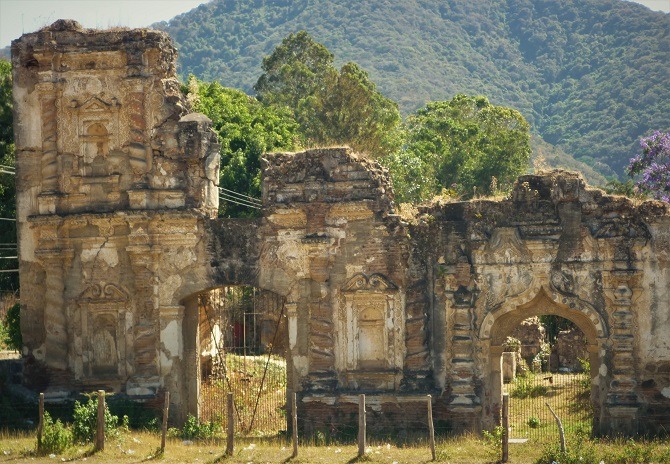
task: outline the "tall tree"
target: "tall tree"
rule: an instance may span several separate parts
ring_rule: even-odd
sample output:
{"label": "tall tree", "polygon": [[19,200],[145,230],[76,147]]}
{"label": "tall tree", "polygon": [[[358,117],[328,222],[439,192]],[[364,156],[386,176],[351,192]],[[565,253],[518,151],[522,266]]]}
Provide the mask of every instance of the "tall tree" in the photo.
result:
{"label": "tall tree", "polygon": [[380,93],[365,71],[354,63],[346,63],[339,72],[333,66],[333,55],[321,44],[313,40],[304,30],[286,37],[273,53],[263,60],[263,72],[254,87],[261,102],[277,108],[289,108],[300,126],[300,131],[307,145],[322,145],[347,144],[356,150],[377,157],[388,155],[401,145],[400,132],[401,119],[397,104]]}
{"label": "tall tree", "polygon": [[[11,65],[8,61],[0,60],[0,165],[14,168],[14,150],[12,104],[12,84]],[[17,244],[16,229],[16,222],[1,220],[0,225],[0,244],[5,244],[0,251],[0,270],[17,269],[17,259],[8,259],[9,256],[17,256],[16,249],[10,249],[9,244]],[[15,176],[8,173],[14,169],[0,168],[5,173],[0,173],[0,218],[12,219],[16,217],[15,202]],[[0,273],[0,291],[18,291],[18,273]]]}
{"label": "tall tree", "polygon": [[[243,195],[260,198],[260,158],[266,152],[276,150],[295,150],[299,145],[298,125],[286,109],[264,106],[258,100],[238,90],[223,87],[217,82],[207,83],[198,81],[190,76],[187,93],[194,110],[206,114],[213,122],[214,130],[218,133],[221,144],[221,163],[220,186]],[[221,202],[220,214],[226,217],[254,216],[255,212],[250,208],[230,202]]]}
{"label": "tall tree", "polygon": [[369,154],[376,158],[387,155],[397,150],[402,143],[400,135],[401,119],[397,104],[377,91],[376,86],[370,79],[367,72],[354,63],[346,63],[338,73],[329,75],[324,86],[318,89],[312,97],[305,100],[305,122],[303,126],[306,137],[311,143],[324,145],[347,144],[358,151]]}
{"label": "tall tree", "polygon": [[259,78],[254,86],[258,99],[266,104],[276,106],[284,106],[292,110],[295,116],[302,100],[313,95],[319,87],[323,86],[328,76],[336,73],[333,63],[334,56],[325,46],[317,42],[305,31],[301,31],[295,34],[289,34],[274,50],[271,54],[263,59],[262,65],[263,73]]}
{"label": "tall tree", "polygon": [[[486,97],[459,94],[449,101],[431,102],[408,118],[407,158],[413,159],[416,168],[404,173],[400,181],[399,195],[401,200],[413,201],[426,199],[428,194],[438,193],[443,189],[452,189],[466,198],[478,193],[489,194],[495,190],[508,188],[518,176],[529,167],[530,151],[530,141],[529,124],[518,111],[505,107],[492,105]],[[418,172],[423,173],[422,178],[435,180],[432,186],[421,188],[414,186],[412,176]],[[393,158],[388,164],[393,167]]]}

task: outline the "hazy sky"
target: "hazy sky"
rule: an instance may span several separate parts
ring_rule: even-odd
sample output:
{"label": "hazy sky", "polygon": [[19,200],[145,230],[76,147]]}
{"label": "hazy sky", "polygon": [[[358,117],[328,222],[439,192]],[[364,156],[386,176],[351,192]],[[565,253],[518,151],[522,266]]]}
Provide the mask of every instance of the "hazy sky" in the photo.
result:
{"label": "hazy sky", "polygon": [[[158,21],[166,20],[196,7],[207,0],[0,0],[0,48],[9,45],[11,41],[25,32],[32,32],[61,18],[74,19],[80,22],[84,27],[95,28],[106,28],[115,26],[144,27]],[[670,0],[634,0],[654,10],[670,12]]]}

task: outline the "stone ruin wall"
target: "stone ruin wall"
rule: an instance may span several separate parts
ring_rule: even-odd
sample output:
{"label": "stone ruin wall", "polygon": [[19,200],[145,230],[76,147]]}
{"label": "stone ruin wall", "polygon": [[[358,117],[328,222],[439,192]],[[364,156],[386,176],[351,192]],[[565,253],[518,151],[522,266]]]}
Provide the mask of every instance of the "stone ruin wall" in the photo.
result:
{"label": "stone ruin wall", "polygon": [[204,222],[217,214],[219,146],[206,117],[188,114],[175,75],[176,53],[167,36],[152,30],[90,32],[72,21],[61,20],[35,33],[26,35],[12,44],[14,83],[17,200],[25,370],[34,387],[46,389],[47,398],[59,398],[74,389],[107,388],[137,397],[151,397],[164,388],[174,389],[178,403],[183,351],[181,332],[183,309],[179,297],[199,289],[207,269],[199,264],[206,251]]}
{"label": "stone ruin wall", "polygon": [[289,387],[298,392],[299,410],[308,431],[337,429],[355,420],[357,394],[367,392],[370,427],[384,429],[413,428],[425,418],[425,394],[432,393],[435,421],[445,428],[479,430],[500,420],[501,360],[503,341],[524,318],[552,313],[572,320],[586,335],[593,376],[596,432],[656,431],[670,428],[670,270],[670,214],[666,205],[651,201],[638,204],[587,187],[577,175],[559,172],[521,177],[509,199],[431,204],[408,224],[396,215],[387,172],[346,149],[316,149],[301,153],[268,155],[263,162],[263,217],[255,220],[217,220],[218,145],[206,117],[188,113],[174,77],[174,51],[166,35],[151,30],[89,32],[66,20],[13,42],[18,219],[24,360],[30,384],[55,399],[72,391],[108,388],[136,398],[151,398],[169,390],[178,419],[199,411],[200,347],[199,295],[225,285],[252,285],[285,297],[288,323],[287,358]]}

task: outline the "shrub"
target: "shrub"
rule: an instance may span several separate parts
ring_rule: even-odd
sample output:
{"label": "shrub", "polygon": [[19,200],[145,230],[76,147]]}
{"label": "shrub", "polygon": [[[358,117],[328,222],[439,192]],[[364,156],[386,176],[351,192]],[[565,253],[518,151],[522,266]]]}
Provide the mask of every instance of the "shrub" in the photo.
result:
{"label": "shrub", "polygon": [[528,419],[527,424],[530,428],[538,428],[540,425],[540,421],[538,417],[533,416]]}
{"label": "shrub", "polygon": [[516,338],[508,336],[505,340],[503,344],[503,350],[507,352],[520,352],[522,343],[520,342],[522,341],[517,338]]}
{"label": "shrub", "polygon": [[71,431],[69,430],[58,420],[54,423],[49,413],[45,411],[44,416],[43,431],[41,441],[38,437],[37,448],[38,454],[60,454],[73,444],[73,437]]}
{"label": "shrub", "polygon": [[[93,394],[89,394],[86,402],[82,403],[75,401],[73,416],[73,437],[76,442],[83,443],[92,442],[95,436],[97,428],[97,410],[98,406],[97,395]],[[107,404],[105,404],[104,418],[105,420],[105,435],[113,437],[118,436],[119,417],[111,414]],[[124,417],[124,426],[128,420]]]}
{"label": "shrub", "polygon": [[23,345],[20,327],[20,303],[17,302],[8,309],[2,324],[2,340],[8,349],[21,350]]}
{"label": "shrub", "polygon": [[503,426],[498,426],[491,431],[483,430],[482,433],[487,451],[491,459],[497,461],[502,455],[502,446]]}
{"label": "shrub", "polygon": [[547,395],[548,387],[544,385],[535,384],[535,376],[531,374],[525,377],[520,377],[515,380],[514,387],[510,393],[512,397],[521,399],[528,398],[534,398]]}
{"label": "shrub", "polygon": [[179,433],[179,437],[186,440],[201,439],[206,439],[214,437],[221,429],[220,425],[214,422],[201,422],[193,416],[189,415],[184,425]]}

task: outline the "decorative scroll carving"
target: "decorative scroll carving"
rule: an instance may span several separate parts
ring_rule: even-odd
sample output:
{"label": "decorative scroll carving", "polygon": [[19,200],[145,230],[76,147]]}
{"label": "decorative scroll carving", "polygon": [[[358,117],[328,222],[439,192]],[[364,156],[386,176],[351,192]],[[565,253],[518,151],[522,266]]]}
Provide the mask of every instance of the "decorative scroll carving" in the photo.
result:
{"label": "decorative scroll carving", "polygon": [[365,292],[383,292],[396,291],[398,287],[381,274],[371,274],[369,277],[361,272],[350,279],[343,287],[343,291],[348,292],[364,291]]}
{"label": "decorative scroll carving", "polygon": [[118,302],[127,301],[129,297],[127,293],[116,285],[107,283],[102,283],[98,284],[95,284],[87,288],[79,297],[80,301],[85,302]]}

